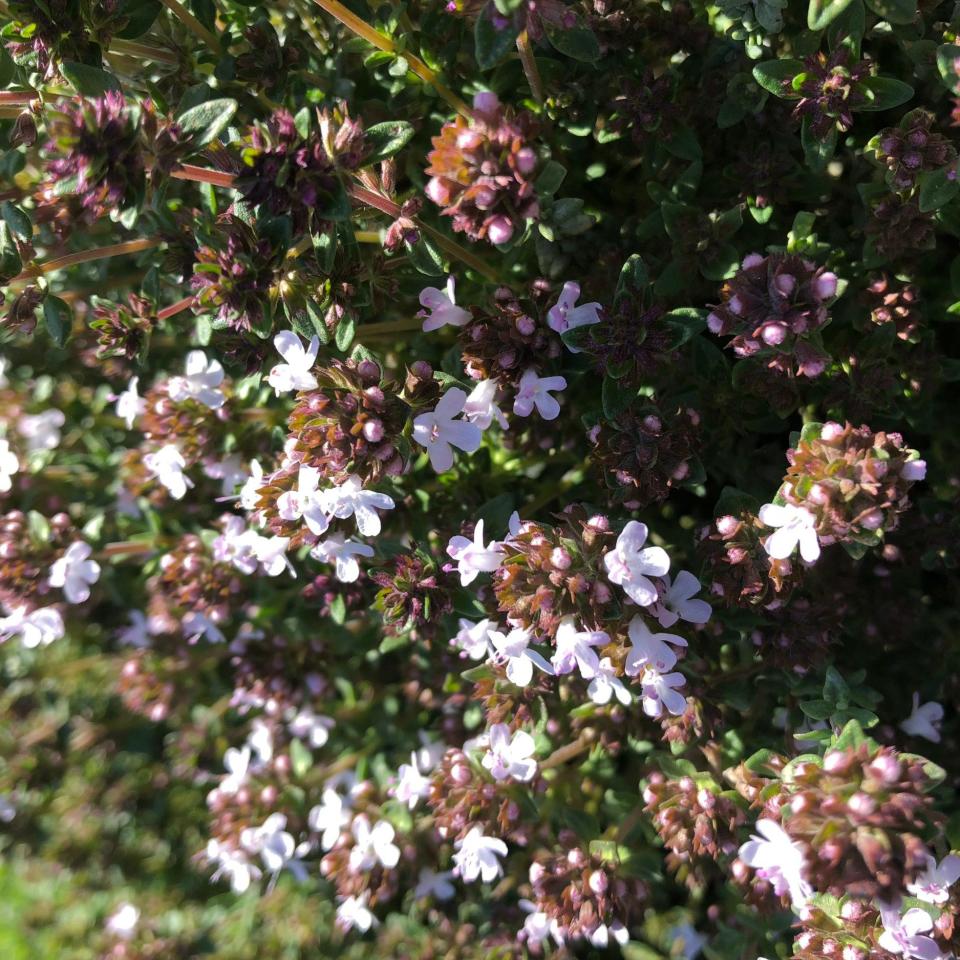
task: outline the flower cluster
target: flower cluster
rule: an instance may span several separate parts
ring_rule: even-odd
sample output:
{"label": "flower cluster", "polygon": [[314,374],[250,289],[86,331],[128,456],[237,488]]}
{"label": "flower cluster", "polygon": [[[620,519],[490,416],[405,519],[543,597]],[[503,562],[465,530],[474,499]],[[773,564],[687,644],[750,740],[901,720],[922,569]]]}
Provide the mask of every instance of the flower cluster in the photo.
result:
{"label": "flower cluster", "polygon": [[762,356],[769,359],[770,366],[787,374],[815,377],[822,373],[828,360],[812,338],[829,320],[829,306],[837,292],[837,275],[798,256],[773,254],[765,257],[757,253],[743,259],[739,272],[722,287],[723,303],[714,307],[708,318],[708,327],[717,335],[732,336],[729,346],[741,357]]}
{"label": "flower cluster", "polygon": [[48,165],[49,180],[42,186],[39,201],[44,204],[55,204],[61,195],[74,195],[79,199],[82,218],[89,223],[106,214],[114,213],[140,204],[145,188],[145,165],[141,154],[138,112],[127,105],[123,94],[109,90],[104,96],[69,107],[50,129],[51,139],[46,148],[53,158]]}
{"label": "flower cluster", "polygon": [[474,240],[486,239],[493,244],[507,244],[529,221],[539,219],[540,206],[534,183],[540,160],[534,141],[536,127],[533,115],[504,106],[495,94],[485,91],[474,98],[472,122],[460,117],[443,127],[439,136],[433,138],[426,174],[431,177],[426,188],[427,197],[443,208],[442,213],[452,218],[453,228]]}

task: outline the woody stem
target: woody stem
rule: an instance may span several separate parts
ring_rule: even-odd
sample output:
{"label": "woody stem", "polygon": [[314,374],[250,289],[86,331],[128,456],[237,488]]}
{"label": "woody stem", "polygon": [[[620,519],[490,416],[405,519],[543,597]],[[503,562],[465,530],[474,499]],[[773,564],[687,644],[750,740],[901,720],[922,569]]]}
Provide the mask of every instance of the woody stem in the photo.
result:
{"label": "woody stem", "polygon": [[82,263],[123,255],[135,253],[154,248],[162,244],[163,240],[158,237],[137,239],[71,254],[28,268],[8,282],[14,282],[29,279]]}
{"label": "woody stem", "polygon": [[218,37],[201,23],[198,19],[177,0],[161,0],[164,6],[176,17],[196,36],[202,40],[216,53],[220,53],[220,45]]}
{"label": "woody stem", "polygon": [[[429,225],[416,218],[412,218],[417,227],[429,236],[447,254],[460,260],[493,282],[497,282],[497,277],[493,270],[481,259],[474,254]],[[394,218],[400,217],[401,212],[400,205],[368,189],[356,185],[350,188],[350,194],[355,200],[381,211]]]}
{"label": "woody stem", "polygon": [[175,303],[168,306],[159,311],[156,318],[160,321],[168,319],[173,316],[192,306],[195,301],[195,296],[191,295],[180,300]]}
{"label": "woody stem", "polygon": [[588,750],[596,739],[596,732],[588,726],[575,741],[557,749],[545,760],[540,765],[541,770],[551,769],[562,764]]}
{"label": "woody stem", "polygon": [[523,30],[517,37],[516,44],[520,60],[534,98],[539,105],[544,103],[544,93],[542,81],[527,31]]}
{"label": "woody stem", "polygon": [[109,52],[169,64],[175,64],[179,61],[175,54],[163,48],[121,39],[113,39],[110,44]]}
{"label": "woody stem", "polygon": [[170,173],[172,178],[195,182],[206,183],[221,187],[230,188],[234,187],[235,176],[229,173],[196,166],[191,164],[182,164]]}

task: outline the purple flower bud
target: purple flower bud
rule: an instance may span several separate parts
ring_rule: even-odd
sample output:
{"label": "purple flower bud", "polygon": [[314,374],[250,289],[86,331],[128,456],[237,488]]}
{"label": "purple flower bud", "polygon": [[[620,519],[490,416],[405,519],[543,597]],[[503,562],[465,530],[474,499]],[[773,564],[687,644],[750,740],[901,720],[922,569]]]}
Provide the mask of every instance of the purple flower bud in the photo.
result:
{"label": "purple flower bud", "polygon": [[500,101],[496,94],[490,91],[484,91],[479,93],[475,94],[473,101],[473,108],[477,113],[486,114],[493,114],[500,108]]}
{"label": "purple flower bud", "polygon": [[533,318],[526,315],[522,315],[516,319],[516,329],[524,336],[530,336],[535,332],[536,324]]}
{"label": "purple flower bud", "polygon": [[921,481],[925,479],[927,466],[925,461],[920,458],[915,460],[907,461],[903,466],[901,470],[901,477],[909,482]]}
{"label": "purple flower bud", "polygon": [[497,245],[507,243],[512,238],[514,231],[513,225],[509,219],[504,216],[497,216],[488,224],[488,236],[491,242]]}
{"label": "purple flower bud", "polygon": [[591,891],[598,896],[603,896],[609,887],[609,882],[605,872],[600,869],[591,873],[588,882]]}
{"label": "purple flower bud", "polygon": [[526,175],[532,173],[537,164],[537,156],[534,150],[528,147],[523,147],[517,153],[515,159],[517,167],[522,174]]}
{"label": "purple flower bud", "polygon": [[862,791],[858,791],[851,796],[848,802],[849,809],[854,813],[860,816],[868,816],[874,812],[876,808],[876,801],[870,796]]}
{"label": "purple flower bud", "polygon": [[784,342],[788,332],[786,325],[779,323],[771,323],[765,325],[761,331],[761,338],[768,346],[776,346]]}
{"label": "purple flower bud", "polygon": [[363,427],[363,434],[366,440],[373,443],[379,442],[384,437],[384,428],[382,422],[378,419],[373,419],[365,423]]}
{"label": "purple flower bud", "polygon": [[879,754],[870,764],[867,769],[871,774],[886,783],[894,783],[899,780],[901,773],[901,766],[898,760],[890,752]]}
{"label": "purple flower bud", "polygon": [[823,273],[813,281],[812,288],[815,296],[822,300],[828,299],[834,296],[837,290],[837,278],[835,274],[829,271]]}
{"label": "purple flower bud", "polygon": [[443,206],[448,204],[452,196],[451,189],[440,179],[434,176],[427,184],[424,191],[429,198],[438,205]]}
{"label": "purple flower bud", "polygon": [[797,280],[793,275],[786,273],[775,276],[774,285],[777,291],[782,295],[786,297],[790,296],[795,290],[797,286]]}

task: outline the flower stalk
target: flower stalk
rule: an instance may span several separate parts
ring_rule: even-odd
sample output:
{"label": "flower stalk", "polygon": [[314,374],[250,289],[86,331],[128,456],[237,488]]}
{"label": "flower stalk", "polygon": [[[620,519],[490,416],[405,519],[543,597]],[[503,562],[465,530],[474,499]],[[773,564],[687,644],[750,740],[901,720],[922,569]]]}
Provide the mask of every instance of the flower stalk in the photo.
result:
{"label": "flower stalk", "polygon": [[163,242],[160,237],[132,240],[71,254],[29,267],[13,278],[10,283],[31,279],[40,276],[83,263],[140,252],[160,246]]}
{"label": "flower stalk", "polygon": [[196,36],[212,49],[215,53],[220,53],[220,45],[218,37],[204,26],[198,19],[177,0],[161,0],[164,6],[177,18]]}
{"label": "flower stalk", "polygon": [[542,105],[544,101],[544,92],[542,80],[527,30],[523,30],[517,37],[516,44],[521,64],[531,89],[532,94],[537,103]]}

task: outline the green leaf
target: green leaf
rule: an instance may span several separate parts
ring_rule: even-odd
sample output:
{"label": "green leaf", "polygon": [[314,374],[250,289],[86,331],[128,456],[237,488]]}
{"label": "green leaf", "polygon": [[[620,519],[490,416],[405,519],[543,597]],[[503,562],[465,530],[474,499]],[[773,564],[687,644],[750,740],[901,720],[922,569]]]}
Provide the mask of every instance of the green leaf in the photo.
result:
{"label": "green leaf", "polygon": [[142,36],[149,31],[162,8],[161,0],[125,0],[120,12],[126,21],[121,29],[115,35],[121,39],[134,39]]}
{"label": "green leaf", "polygon": [[794,59],[780,59],[765,61],[754,66],[752,73],[754,78],[761,87],[776,96],[788,99],[799,99],[799,95],[792,88],[790,84],[794,77],[803,72],[804,66],[802,61]]}
{"label": "green leaf", "polygon": [[685,776],[692,778],[698,776],[698,771],[695,765],[689,760],[667,756],[657,756],[657,762],[664,774],[671,779],[679,779]]}
{"label": "green leaf", "polygon": [[444,260],[438,248],[422,231],[419,240],[413,245],[407,244],[408,257],[413,266],[421,273],[431,277],[441,277],[445,275]]}
{"label": "green leaf", "polygon": [[338,594],[329,605],[331,619],[338,625],[342,625],[346,619],[346,606],[345,601],[342,595]]}
{"label": "green leaf", "polygon": [[0,283],[5,283],[20,273],[22,269],[22,260],[17,247],[11,235],[10,228],[5,219],[0,224]]}
{"label": "green leaf", "polygon": [[101,97],[108,91],[121,92],[121,85],[115,76],[101,69],[73,61],[64,61],[61,65],[61,71],[63,75],[77,91],[81,95],[89,97]]}
{"label": "green leaf", "polygon": [[867,6],[883,19],[894,24],[911,24],[917,16],[918,12],[917,0],[866,0]]}
{"label": "green leaf", "polygon": [[388,635],[379,644],[378,651],[382,654],[387,654],[397,649],[407,646],[410,642],[410,638],[408,634],[400,633],[402,634]]}
{"label": "green leaf", "polygon": [[188,136],[192,147],[199,148],[212,142],[228,126],[238,107],[238,102],[230,97],[210,100],[190,108],[179,115],[176,121]]}
{"label": "green leaf", "polygon": [[769,775],[776,772],[776,767],[770,765],[770,761],[781,756],[775,751],[764,748],[756,752],[745,761],[746,768],[752,772],[764,775]]}
{"label": "green leaf", "polygon": [[633,297],[641,293],[649,285],[649,275],[645,263],[639,254],[632,254],[623,265],[620,272],[614,296],[614,304],[618,306],[625,297]]}
{"label": "green leaf", "polygon": [[33,225],[28,215],[19,207],[8,201],[3,201],[0,205],[0,214],[12,233],[24,240],[31,240],[33,235]]}
{"label": "green leaf", "polygon": [[845,726],[832,745],[833,749],[838,750],[844,750],[858,747],[867,742],[867,738],[865,735],[859,722],[855,720],[850,720]]}
{"label": "green leaf", "polygon": [[514,49],[518,32],[512,21],[502,29],[498,29],[493,22],[494,3],[490,3],[479,15],[475,23],[474,34],[475,57],[479,68],[484,71],[492,69],[508,54]]}
{"label": "green leaf", "polygon": [[406,121],[388,121],[370,126],[365,132],[365,141],[371,149],[371,153],[364,157],[363,164],[368,165],[376,163],[397,153],[411,140],[415,132],[413,125]]}
{"label": "green leaf", "polygon": [[293,738],[290,743],[290,758],[294,775],[298,779],[302,778],[309,771],[313,764],[313,757],[311,751],[297,738]]}
{"label": "green leaf", "polygon": [[936,57],[937,66],[942,80],[950,92],[954,95],[960,95],[960,76],[954,68],[954,64],[960,53],[960,49],[954,44],[942,44],[937,48]]}
{"label": "green leaf", "polygon": [[702,150],[694,132],[690,127],[683,125],[674,131],[671,136],[663,140],[663,145],[669,152],[682,159],[689,161],[698,161],[702,159]]}
{"label": "green leaf", "polygon": [[604,416],[608,419],[613,419],[630,406],[635,396],[635,391],[622,387],[620,381],[605,375],[602,384],[601,397]]}
{"label": "green leaf", "polygon": [[535,184],[536,193],[540,196],[549,196],[555,194],[561,185],[566,175],[567,171],[563,165],[553,160],[548,160],[536,179]]}
{"label": "green leaf", "polygon": [[801,129],[801,143],[803,147],[805,159],[812,172],[819,173],[824,171],[835,152],[838,136],[836,128],[831,128],[826,137],[822,139],[815,136],[812,131],[809,117],[804,117]]}
{"label": "green leaf", "polygon": [[483,680],[493,679],[496,675],[491,667],[487,662],[480,665],[469,669],[460,674],[462,678],[470,682],[477,682]]}
{"label": "green leaf", "polygon": [[343,352],[347,351],[352,343],[355,335],[356,327],[356,320],[353,311],[347,311],[339,322],[336,329],[334,338],[337,349]]}
{"label": "green leaf", "polygon": [[559,52],[579,61],[592,63],[600,59],[601,52],[599,43],[593,31],[586,26],[578,25],[568,28],[553,24],[544,19],[542,21],[547,38],[552,46]]}
{"label": "green leaf", "polygon": [[810,30],[818,31],[824,29],[843,12],[853,0],[829,0],[825,3],[821,0],[810,0],[807,13],[807,24]]}
{"label": "green leaf", "polygon": [[352,212],[350,200],[342,184],[338,180],[325,203],[319,204],[314,210],[314,221],[329,221],[340,222],[349,220]]}
{"label": "green leaf", "polygon": [[721,492],[714,509],[714,517],[731,516],[738,517],[744,512],[757,513],[761,503],[753,496],[737,488],[730,486],[725,486]]}
{"label": "green leaf", "polygon": [[888,77],[869,77],[860,84],[860,88],[868,94],[868,101],[852,107],[853,111],[874,112],[895,108],[909,101],[914,96],[914,89],[908,84],[896,79]]}
{"label": "green leaf", "polygon": [[939,170],[923,172],[918,179],[919,187],[919,207],[922,212],[929,212],[944,206],[955,198],[960,189],[956,167],[944,167]]}
{"label": "green leaf", "polygon": [[72,314],[69,305],[63,300],[57,297],[48,295],[44,300],[43,307],[45,326],[51,338],[58,347],[64,346],[71,330],[72,322]]}

